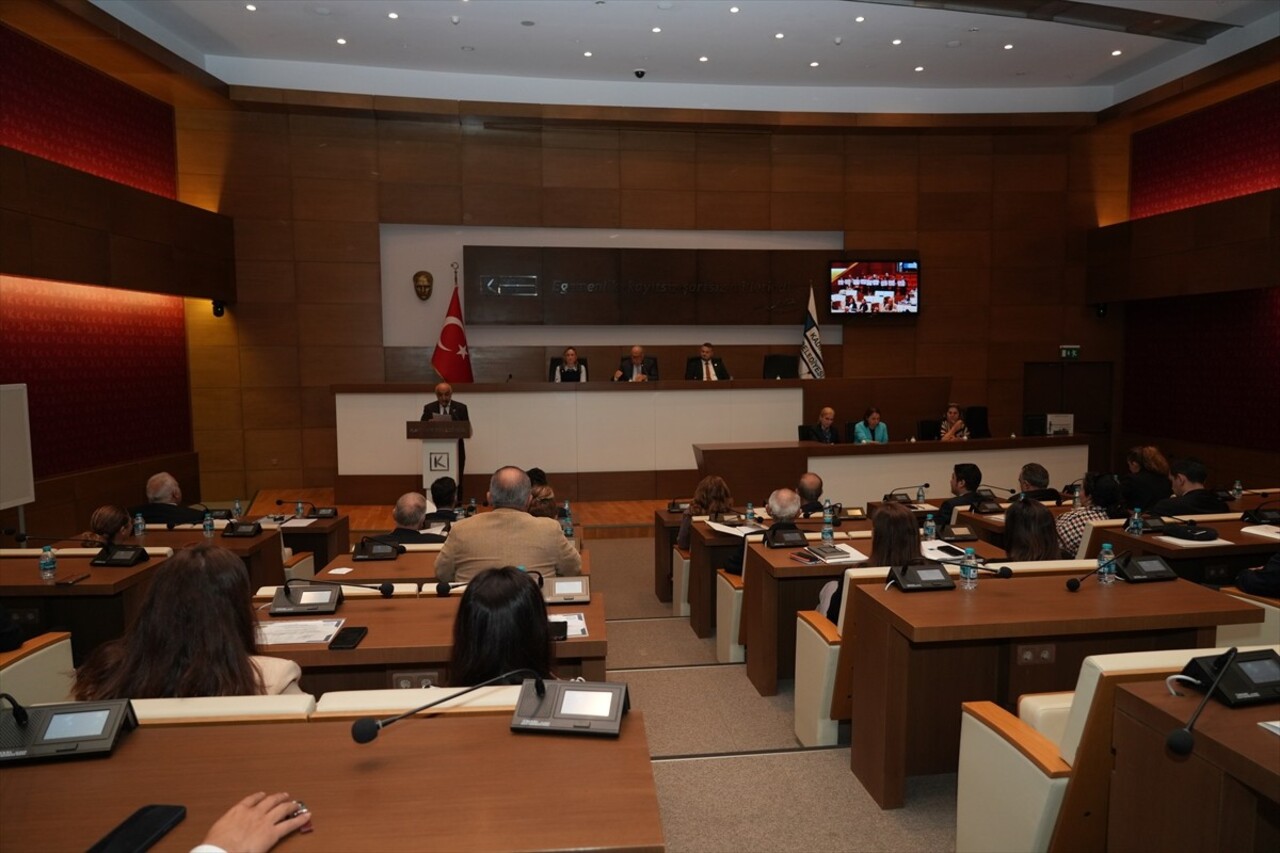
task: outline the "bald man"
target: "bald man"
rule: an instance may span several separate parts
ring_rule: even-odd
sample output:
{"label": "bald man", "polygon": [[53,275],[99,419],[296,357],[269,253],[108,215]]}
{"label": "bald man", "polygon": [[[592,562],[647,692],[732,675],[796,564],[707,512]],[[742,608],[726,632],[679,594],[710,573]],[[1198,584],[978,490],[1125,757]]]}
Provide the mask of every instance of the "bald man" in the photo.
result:
{"label": "bald man", "polygon": [[[453,390],[450,384],[446,382],[441,382],[434,387],[436,402],[427,404],[423,410],[421,421],[439,420],[469,421],[469,415],[466,405],[453,400]],[[465,445],[462,439],[458,439],[458,493],[461,497],[464,470],[465,466]]]}
{"label": "bald man", "polygon": [[129,509],[131,517],[140,514],[147,524],[200,524],[204,516],[204,511],[181,505],[182,494],[180,486],[174,477],[167,472],[159,472],[148,479],[145,489],[148,503]]}
{"label": "bald man", "polygon": [[631,348],[629,356],[625,356],[621,359],[619,367],[613,376],[613,382],[639,382],[656,381],[660,378],[656,358],[646,356],[643,347],[636,345]]}

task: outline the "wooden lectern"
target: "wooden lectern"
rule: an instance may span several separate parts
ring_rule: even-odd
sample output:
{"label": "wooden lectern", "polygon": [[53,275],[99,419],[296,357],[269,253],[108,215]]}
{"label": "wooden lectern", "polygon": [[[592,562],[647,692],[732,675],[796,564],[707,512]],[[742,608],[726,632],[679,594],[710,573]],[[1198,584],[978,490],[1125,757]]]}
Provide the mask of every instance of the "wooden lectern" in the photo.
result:
{"label": "wooden lectern", "polygon": [[422,447],[421,467],[424,491],[429,489],[431,483],[438,478],[448,476],[460,484],[461,480],[460,461],[461,440],[471,438],[472,430],[470,421],[438,420],[412,420],[406,422],[406,438],[410,440],[420,440]]}

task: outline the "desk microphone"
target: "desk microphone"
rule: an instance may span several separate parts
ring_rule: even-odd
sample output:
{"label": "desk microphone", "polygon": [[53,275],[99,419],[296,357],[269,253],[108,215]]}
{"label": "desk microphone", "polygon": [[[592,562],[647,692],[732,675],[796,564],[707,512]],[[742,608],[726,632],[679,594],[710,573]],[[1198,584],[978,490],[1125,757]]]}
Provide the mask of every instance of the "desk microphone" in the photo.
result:
{"label": "desk microphone", "polygon": [[360,540],[359,545],[364,545],[369,542],[381,544],[392,548],[396,550],[397,554],[404,554],[407,550],[405,545],[387,536],[372,536],[364,535]]}
{"label": "desk microphone", "polygon": [[927,489],[931,487],[931,483],[927,483],[918,484],[902,487],[894,487],[888,494],[889,496],[901,493],[909,496],[909,490],[922,488]]}
{"label": "desk microphone", "polygon": [[453,589],[467,586],[467,582],[455,582],[439,581],[436,586],[436,593],[438,597],[448,597]]}
{"label": "desk microphone", "polygon": [[1118,566],[1121,560],[1128,558],[1130,551],[1124,551],[1119,554],[1114,556],[1111,560],[1100,564],[1092,570],[1079,578],[1071,578],[1066,581],[1066,588],[1072,592],[1077,592],[1081,586],[1082,582],[1105,567],[1110,566]]}
{"label": "desk microphone", "polygon": [[541,675],[532,669],[522,668],[506,672],[459,692],[428,703],[395,716],[381,719],[370,717],[361,717],[352,723],[352,736],[355,743],[366,744],[376,739],[380,730],[402,719],[422,712],[442,703],[455,699],[480,688],[504,681],[515,675],[527,675],[535,679],[535,689],[539,698],[544,697],[546,692],[545,684]]}
{"label": "desk microphone", "polygon": [[7,700],[12,708],[14,722],[20,727],[26,727],[29,720],[28,712],[14,697],[7,693],[0,693],[0,699]]}
{"label": "desk microphone", "polygon": [[1018,489],[998,486],[990,484],[982,483],[978,488],[984,488],[993,489],[1009,493],[1010,495],[1018,493],[1020,490]]}
{"label": "desk microphone", "polygon": [[282,506],[288,503],[296,505],[300,504],[311,507],[310,515],[316,514],[316,506],[313,502],[302,500],[294,500],[278,499],[274,502],[276,506]]}
{"label": "desk microphone", "polygon": [[1253,524],[1280,524],[1280,511],[1263,509],[1266,507],[1280,502],[1280,500],[1271,500],[1262,503],[1250,510],[1245,511],[1241,517],[1242,521]]}
{"label": "desk microphone", "polygon": [[339,604],[342,600],[341,587],[345,586],[378,591],[385,598],[389,598],[393,595],[394,587],[391,582],[384,582],[378,585],[316,579],[294,578],[288,578],[283,585],[286,596],[290,601],[294,601],[290,589],[291,585],[296,586],[328,585],[339,587]]}
{"label": "desk microphone", "polygon": [[[979,571],[983,571],[991,573],[1002,579],[1007,579],[1013,576],[1012,569],[1007,566],[996,567],[989,567],[983,564],[977,564],[976,567]],[[955,558],[934,558],[932,562],[954,565],[962,565],[966,562],[964,557],[957,557]]]}
{"label": "desk microphone", "polygon": [[44,542],[56,542],[76,540],[83,538],[78,534],[67,536],[53,537],[49,536],[31,535],[13,528],[4,528],[1,532],[6,536],[12,536],[17,543],[21,544],[32,540]]}
{"label": "desk microphone", "polygon": [[1242,489],[1242,494],[1247,494],[1265,498],[1270,497],[1270,492],[1250,489]]}
{"label": "desk microphone", "polygon": [[1074,499],[1077,495],[1084,478],[1080,478],[1064,486],[1059,493],[1059,497],[1056,502],[1056,506],[1062,506],[1065,500],[1069,498]]}
{"label": "desk microphone", "polygon": [[1213,663],[1217,671],[1217,675],[1203,698],[1189,719],[1185,726],[1172,732],[1167,736],[1166,745],[1171,752],[1183,756],[1190,754],[1194,747],[1194,736],[1192,729],[1205,706],[1212,697],[1237,654],[1237,648],[1233,646]]}
{"label": "desk microphone", "polygon": [[1199,526],[1197,520],[1162,514],[1168,518],[1172,518],[1180,524],[1165,525],[1160,534],[1191,541],[1212,541],[1218,538],[1216,529]]}

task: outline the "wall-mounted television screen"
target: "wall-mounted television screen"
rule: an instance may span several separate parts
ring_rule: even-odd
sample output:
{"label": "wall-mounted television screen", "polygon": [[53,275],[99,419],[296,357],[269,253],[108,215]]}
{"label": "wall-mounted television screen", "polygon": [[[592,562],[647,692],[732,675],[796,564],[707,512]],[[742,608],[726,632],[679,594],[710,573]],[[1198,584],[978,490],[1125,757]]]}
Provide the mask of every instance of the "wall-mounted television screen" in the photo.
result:
{"label": "wall-mounted television screen", "polygon": [[917,314],[919,306],[919,262],[915,260],[855,260],[843,259],[830,261],[830,313],[834,316],[869,314]]}

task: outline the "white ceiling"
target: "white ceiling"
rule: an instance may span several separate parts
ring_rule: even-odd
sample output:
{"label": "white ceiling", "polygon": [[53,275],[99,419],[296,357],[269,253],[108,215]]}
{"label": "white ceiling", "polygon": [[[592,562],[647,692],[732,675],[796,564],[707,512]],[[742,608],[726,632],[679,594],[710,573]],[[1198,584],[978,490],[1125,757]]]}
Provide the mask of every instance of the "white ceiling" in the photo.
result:
{"label": "white ceiling", "polygon": [[1005,112],[1098,111],[1280,35],[1280,3],[1275,0],[1091,0],[1096,4],[1236,25],[1203,45],[1045,21],[847,0],[485,0],[256,0],[257,11],[246,10],[247,0],[92,0],[105,11],[229,84],[352,93],[482,101],[823,112]]}

